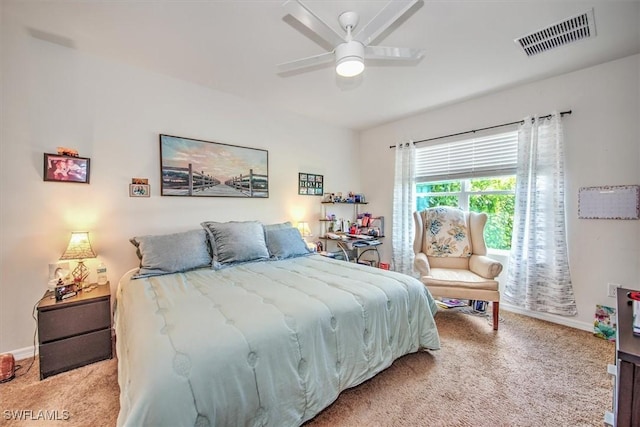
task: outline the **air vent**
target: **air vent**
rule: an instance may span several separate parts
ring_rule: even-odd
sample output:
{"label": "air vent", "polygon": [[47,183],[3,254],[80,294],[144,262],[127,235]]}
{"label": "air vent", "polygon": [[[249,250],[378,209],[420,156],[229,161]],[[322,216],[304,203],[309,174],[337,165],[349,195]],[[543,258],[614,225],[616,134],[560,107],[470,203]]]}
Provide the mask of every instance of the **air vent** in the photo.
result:
{"label": "air vent", "polygon": [[523,49],[527,56],[532,56],[555,48],[566,44],[575,42],[579,40],[596,36],[594,13],[593,9],[584,13],[577,15],[538,31],[529,34],[515,40],[516,43]]}

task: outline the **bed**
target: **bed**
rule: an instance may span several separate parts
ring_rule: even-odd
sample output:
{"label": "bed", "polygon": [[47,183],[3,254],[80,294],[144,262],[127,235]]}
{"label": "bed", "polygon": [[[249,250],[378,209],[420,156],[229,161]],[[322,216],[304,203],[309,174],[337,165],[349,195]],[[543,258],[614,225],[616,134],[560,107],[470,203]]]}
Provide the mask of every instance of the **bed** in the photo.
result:
{"label": "bed", "polygon": [[[144,258],[149,249],[141,238],[136,240],[142,265],[122,276],[117,289],[115,314],[121,407],[118,426],[255,426],[297,426],[312,418],[335,400],[341,391],[364,382],[389,366],[395,359],[412,352],[438,349],[440,345],[433,315],[437,309],[433,298],[419,281],[409,276],[302,252],[294,256],[277,256],[277,250],[269,248],[269,232],[264,228],[266,257],[224,263],[224,240],[197,232],[196,242],[209,245],[207,254],[184,256],[185,248],[174,238],[169,238],[174,256],[191,259],[201,255],[203,266],[184,268],[174,265],[166,271],[157,272]],[[242,253],[250,252],[251,248],[242,247]]]}

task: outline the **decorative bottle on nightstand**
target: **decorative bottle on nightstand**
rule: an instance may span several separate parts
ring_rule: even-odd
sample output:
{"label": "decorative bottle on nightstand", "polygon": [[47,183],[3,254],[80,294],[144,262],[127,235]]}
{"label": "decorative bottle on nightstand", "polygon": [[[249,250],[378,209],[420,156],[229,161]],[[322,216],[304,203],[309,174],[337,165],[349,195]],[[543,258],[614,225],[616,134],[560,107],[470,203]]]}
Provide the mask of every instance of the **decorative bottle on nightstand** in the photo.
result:
{"label": "decorative bottle on nightstand", "polygon": [[103,285],[107,284],[108,280],[107,273],[107,269],[104,263],[100,263],[100,264],[97,268],[97,281],[98,285]]}

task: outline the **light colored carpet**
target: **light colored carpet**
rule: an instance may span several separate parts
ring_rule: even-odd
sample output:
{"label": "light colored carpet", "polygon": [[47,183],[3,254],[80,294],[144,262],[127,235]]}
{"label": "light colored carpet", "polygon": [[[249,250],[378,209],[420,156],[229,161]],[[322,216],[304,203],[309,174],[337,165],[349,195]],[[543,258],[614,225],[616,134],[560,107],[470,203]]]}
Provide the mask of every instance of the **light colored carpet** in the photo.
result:
{"label": "light colored carpet", "polygon": [[[497,333],[492,330],[486,319],[449,311],[440,311],[436,317],[442,343],[442,350],[408,355],[396,361],[391,367],[365,383],[342,393],[336,402],[308,423],[307,427],[338,426],[602,426],[604,412],[611,409],[612,382],[606,373],[606,365],[614,361],[615,345],[585,332],[506,312],[501,313],[504,319]],[[15,426],[114,426],[119,408],[117,376],[117,363],[114,359],[97,363],[39,381],[37,362],[28,374],[0,386],[0,425]],[[40,410],[64,416],[63,410],[69,411],[69,420],[48,421],[38,420],[19,421],[7,419],[7,411],[32,410],[34,419]]]}

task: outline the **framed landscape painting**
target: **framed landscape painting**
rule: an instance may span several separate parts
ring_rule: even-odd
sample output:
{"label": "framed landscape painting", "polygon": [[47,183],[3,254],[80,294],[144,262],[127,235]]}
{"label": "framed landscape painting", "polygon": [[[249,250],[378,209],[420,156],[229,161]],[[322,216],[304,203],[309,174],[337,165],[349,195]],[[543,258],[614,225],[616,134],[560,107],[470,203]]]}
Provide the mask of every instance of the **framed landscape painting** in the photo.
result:
{"label": "framed landscape painting", "polygon": [[259,149],[160,134],[161,196],[227,197],[267,198],[269,194],[268,171],[268,151]]}

